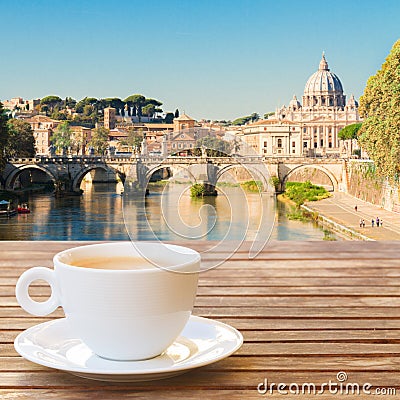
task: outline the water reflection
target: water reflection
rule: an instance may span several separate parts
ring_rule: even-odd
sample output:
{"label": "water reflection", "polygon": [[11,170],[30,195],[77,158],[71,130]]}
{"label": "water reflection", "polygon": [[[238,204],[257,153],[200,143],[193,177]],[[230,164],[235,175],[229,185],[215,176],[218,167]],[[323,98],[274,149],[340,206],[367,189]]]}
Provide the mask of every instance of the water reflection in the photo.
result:
{"label": "water reflection", "polygon": [[[222,188],[219,196],[202,200],[192,200],[188,191],[183,191],[184,185],[169,185],[168,189],[164,187],[152,188],[151,193],[144,201],[145,207],[131,199],[125,215],[132,238],[136,240],[154,240],[154,235],[161,240],[182,240],[182,236],[198,235],[197,240],[221,240],[226,234],[228,240],[242,241],[244,231],[246,240],[253,240],[259,230],[266,227],[260,226],[260,197],[256,194],[244,194],[240,188]],[[19,215],[13,218],[0,220],[0,240],[128,240],[129,236],[125,227],[122,207],[123,199],[120,193],[123,188],[121,184],[93,184],[87,183],[84,188],[84,196],[77,197],[56,198],[49,193],[27,195],[23,200],[28,201],[32,212],[26,215]],[[322,240],[324,232],[310,222],[290,221],[286,218],[287,206],[269,197],[263,197],[267,211],[267,221],[271,221],[271,215],[275,214],[275,225],[270,239],[279,240]]]}

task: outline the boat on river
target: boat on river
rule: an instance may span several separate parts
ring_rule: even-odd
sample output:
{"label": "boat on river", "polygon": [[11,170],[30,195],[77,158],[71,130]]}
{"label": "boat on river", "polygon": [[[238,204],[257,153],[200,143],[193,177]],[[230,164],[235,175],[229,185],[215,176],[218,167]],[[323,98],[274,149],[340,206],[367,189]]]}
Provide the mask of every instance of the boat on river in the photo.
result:
{"label": "boat on river", "polygon": [[17,214],[17,210],[15,210],[12,206],[10,201],[2,200],[0,202],[0,218],[9,218],[16,215]]}
{"label": "boat on river", "polygon": [[31,212],[29,207],[27,203],[22,203],[24,204],[18,205],[17,210],[18,214],[27,214]]}

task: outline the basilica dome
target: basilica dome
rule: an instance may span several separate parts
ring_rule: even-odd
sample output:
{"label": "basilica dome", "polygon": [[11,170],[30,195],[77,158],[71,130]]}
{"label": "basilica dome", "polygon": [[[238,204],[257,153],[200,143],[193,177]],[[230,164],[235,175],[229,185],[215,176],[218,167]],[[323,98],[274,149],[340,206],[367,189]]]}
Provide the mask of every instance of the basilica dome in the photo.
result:
{"label": "basilica dome", "polygon": [[303,106],[310,108],[321,107],[336,107],[343,108],[345,105],[345,97],[343,94],[343,87],[340,80],[337,75],[330,71],[324,53],[320,62],[318,71],[311,75],[305,86],[303,98]]}

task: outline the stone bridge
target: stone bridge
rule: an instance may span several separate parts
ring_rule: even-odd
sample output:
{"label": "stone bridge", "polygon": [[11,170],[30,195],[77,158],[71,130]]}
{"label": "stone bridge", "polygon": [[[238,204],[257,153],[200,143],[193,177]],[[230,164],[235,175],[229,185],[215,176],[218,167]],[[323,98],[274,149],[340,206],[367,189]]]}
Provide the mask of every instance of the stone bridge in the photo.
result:
{"label": "stone bridge", "polygon": [[129,158],[125,157],[68,156],[70,157],[45,157],[9,159],[1,178],[2,186],[8,190],[14,190],[23,171],[28,171],[33,180],[53,181],[58,192],[78,194],[82,192],[80,188],[81,182],[87,174],[100,174],[102,181],[115,181],[119,179],[124,182],[128,178],[129,182],[134,182],[143,190],[153,175],[160,171],[168,171],[168,176],[174,176],[182,173],[192,181],[204,183],[214,187],[223,174],[233,169],[245,169],[252,179],[261,181],[264,191],[271,191],[270,177],[276,177],[280,180],[276,190],[284,190],[286,182],[291,179],[296,180],[313,180],[318,175],[321,182],[315,182],[327,186],[334,191],[347,189],[346,180],[346,161],[342,159],[316,158],[298,158],[294,157],[282,158],[242,157],[180,157],[172,156],[165,158],[159,158],[138,156]]}

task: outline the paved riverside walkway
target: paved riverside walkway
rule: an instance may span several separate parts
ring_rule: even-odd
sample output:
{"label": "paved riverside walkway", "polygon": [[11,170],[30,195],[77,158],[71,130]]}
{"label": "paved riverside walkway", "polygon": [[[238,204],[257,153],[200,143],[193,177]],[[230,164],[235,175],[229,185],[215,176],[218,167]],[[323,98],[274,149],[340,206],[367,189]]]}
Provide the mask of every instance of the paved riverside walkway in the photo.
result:
{"label": "paved riverside walkway", "polygon": [[[339,192],[334,193],[332,197],[316,202],[310,202],[306,203],[307,207],[332,220],[338,223],[354,230],[373,240],[400,240],[400,214],[385,210],[378,206],[366,202],[345,193]],[[383,227],[371,226],[371,220],[378,218],[383,221]],[[365,219],[365,228],[360,228],[360,219]],[[357,204],[357,211],[354,210]]]}

